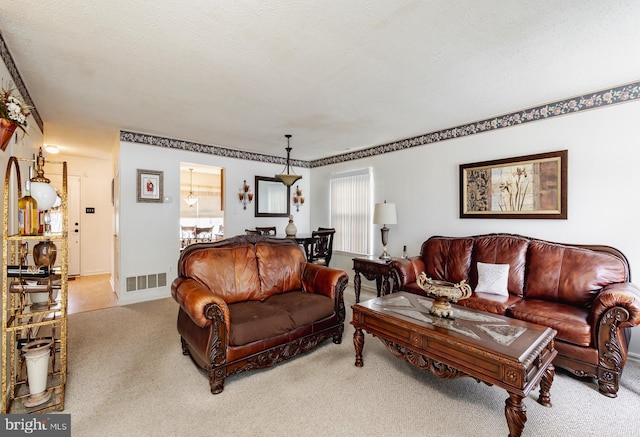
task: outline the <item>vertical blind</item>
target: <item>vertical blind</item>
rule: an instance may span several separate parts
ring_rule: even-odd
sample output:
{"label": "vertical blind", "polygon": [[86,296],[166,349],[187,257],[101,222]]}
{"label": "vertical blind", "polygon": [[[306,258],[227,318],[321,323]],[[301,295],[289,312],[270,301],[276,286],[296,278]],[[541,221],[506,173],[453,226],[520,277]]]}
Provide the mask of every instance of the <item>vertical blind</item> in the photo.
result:
{"label": "vertical blind", "polygon": [[372,208],[371,203],[372,194],[371,169],[367,168],[360,170],[333,174],[330,179],[330,201],[331,227],[335,228],[334,245],[335,250],[359,254],[369,254],[371,250],[371,212]]}

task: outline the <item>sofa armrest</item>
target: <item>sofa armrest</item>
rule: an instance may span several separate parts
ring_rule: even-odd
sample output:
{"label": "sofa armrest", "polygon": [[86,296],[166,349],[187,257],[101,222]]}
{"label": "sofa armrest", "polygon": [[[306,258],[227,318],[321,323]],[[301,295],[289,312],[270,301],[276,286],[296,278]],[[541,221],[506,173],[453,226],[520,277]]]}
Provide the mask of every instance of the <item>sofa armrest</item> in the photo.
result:
{"label": "sofa armrest", "polygon": [[302,280],[302,287],[305,292],[311,293],[322,294],[335,300],[337,296],[341,294],[348,282],[348,276],[345,271],[311,263],[306,263],[303,265]]}
{"label": "sofa armrest", "polygon": [[212,291],[193,279],[177,277],[173,282],[171,288],[172,295],[181,307],[190,317],[196,325],[203,328],[211,325],[211,319],[206,316],[207,312],[207,307],[213,304],[219,306],[225,321],[227,330],[228,331],[230,327],[230,318],[228,306],[224,300],[219,296],[215,295]]}
{"label": "sofa armrest", "polygon": [[618,283],[607,286],[597,295],[592,304],[591,311],[591,322],[593,331],[598,333],[598,324],[606,323],[601,320],[604,314],[610,310],[617,307],[626,310],[627,315],[617,316],[616,325],[621,328],[636,326],[640,324],[640,289],[632,283],[627,282],[625,283]]}
{"label": "sofa armrest", "polygon": [[392,269],[394,288],[394,292],[403,290],[406,285],[413,282],[416,282],[418,275],[425,270],[424,262],[420,256],[410,257],[411,258],[395,259],[392,260]]}

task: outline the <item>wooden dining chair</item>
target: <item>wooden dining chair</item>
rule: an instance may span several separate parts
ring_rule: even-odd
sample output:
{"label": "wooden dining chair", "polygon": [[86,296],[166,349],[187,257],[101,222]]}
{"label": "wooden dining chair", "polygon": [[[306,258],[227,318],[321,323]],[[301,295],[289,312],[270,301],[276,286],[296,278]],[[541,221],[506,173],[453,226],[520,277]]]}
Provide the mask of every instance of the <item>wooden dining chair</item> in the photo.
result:
{"label": "wooden dining chair", "polygon": [[250,229],[245,229],[246,234],[249,235],[261,235],[261,234],[258,230]]}
{"label": "wooden dining chair", "polygon": [[195,242],[196,234],[196,226],[181,226],[181,231],[180,235],[181,247],[185,247]]}
{"label": "wooden dining chair", "polygon": [[276,228],[277,227],[274,226],[270,227],[256,227],[256,231],[261,235],[270,236],[276,236]]}
{"label": "wooden dining chair", "polygon": [[333,240],[335,232],[335,228],[318,228],[318,231],[312,231],[311,238],[307,242],[305,246],[305,250],[307,257],[307,261],[311,263],[324,265],[328,267],[332,256]]}
{"label": "wooden dining chair", "polygon": [[199,241],[212,241],[213,237],[213,226],[210,226],[206,227],[196,227],[195,229],[196,239]]}

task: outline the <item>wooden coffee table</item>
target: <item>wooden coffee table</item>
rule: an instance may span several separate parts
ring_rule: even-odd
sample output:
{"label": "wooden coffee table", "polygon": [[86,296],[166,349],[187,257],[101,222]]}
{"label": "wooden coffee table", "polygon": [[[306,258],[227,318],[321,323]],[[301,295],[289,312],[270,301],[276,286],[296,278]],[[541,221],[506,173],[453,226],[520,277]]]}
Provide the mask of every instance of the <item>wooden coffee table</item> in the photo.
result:
{"label": "wooden coffee table", "polygon": [[557,332],[550,328],[489,313],[477,311],[454,305],[454,319],[444,319],[429,314],[432,299],[404,292],[399,292],[363,302],[352,306],[353,312],[352,324],[355,328],[354,341],[356,355],[355,366],[363,367],[364,330],[379,338],[394,356],[404,359],[418,368],[429,371],[441,378],[448,379],[470,376],[487,384],[504,388],[509,394],[505,404],[505,412],[510,437],[521,436],[526,420],[526,407],[522,401],[534,388],[540,385],[538,403],[551,407],[550,390],[555,373],[552,361],[557,354],[553,340]]}

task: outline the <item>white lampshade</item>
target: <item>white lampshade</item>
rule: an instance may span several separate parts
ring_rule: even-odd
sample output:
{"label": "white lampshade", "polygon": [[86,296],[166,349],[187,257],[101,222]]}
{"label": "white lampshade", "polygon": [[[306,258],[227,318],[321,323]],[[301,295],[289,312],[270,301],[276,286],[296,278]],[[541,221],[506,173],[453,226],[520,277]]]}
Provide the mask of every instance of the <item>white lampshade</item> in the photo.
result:
{"label": "white lampshade", "polygon": [[386,203],[386,200],[385,203],[380,203],[375,205],[373,221],[374,224],[397,224],[396,207],[394,203]]}
{"label": "white lampshade", "polygon": [[31,181],[30,186],[30,191],[31,195],[36,201],[38,210],[48,210],[53,207],[56,202],[57,198],[57,194],[55,190],[49,183],[41,182]]}

